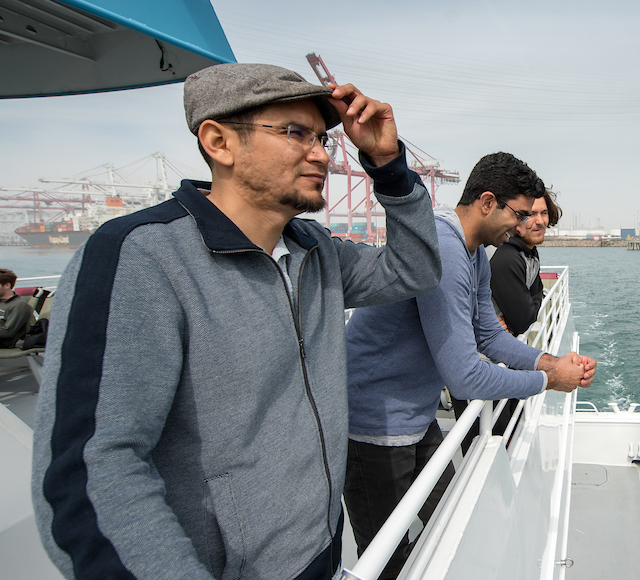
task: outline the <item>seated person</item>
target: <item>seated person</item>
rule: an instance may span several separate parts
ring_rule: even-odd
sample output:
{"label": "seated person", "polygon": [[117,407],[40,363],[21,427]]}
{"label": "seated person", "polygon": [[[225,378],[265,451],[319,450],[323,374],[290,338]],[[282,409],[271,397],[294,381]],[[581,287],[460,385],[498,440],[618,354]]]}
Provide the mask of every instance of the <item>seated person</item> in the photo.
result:
{"label": "seated person", "polygon": [[33,310],[26,300],[15,293],[13,289],[18,276],[12,270],[6,269],[0,269],[0,348],[13,348],[15,344],[28,331],[25,327],[28,322]]}
{"label": "seated person", "polygon": [[[595,373],[595,361],[572,352],[559,358],[525,345],[499,326],[491,301],[490,269],[483,244],[502,245],[519,222],[526,221],[535,199],[544,196],[544,184],[527,165],[508,153],[496,153],[483,157],[472,170],[457,208],[436,208],[435,215],[443,270],[440,287],[415,298],[394,303],[357,309],[347,325],[349,428],[348,460],[344,496],[360,556],[443,440],[435,417],[442,388],[446,385],[453,396],[462,399],[525,398],[552,389],[569,392],[578,386],[589,387]],[[454,472],[450,464],[418,515],[422,522],[427,523]],[[380,577],[389,580],[397,576],[410,552],[409,540],[406,535]],[[478,351],[493,360],[504,362],[517,370],[501,367],[482,359]]]}
{"label": "seated person", "polygon": [[562,210],[555,202],[555,194],[547,188],[543,197],[535,200],[529,220],[516,226],[516,234],[496,250],[490,261],[492,301],[500,322],[510,332],[516,336],[525,332],[536,319],[543,297],[543,285],[539,275],[540,265],[536,247],[544,242],[545,231],[550,226],[555,226],[562,215]]}

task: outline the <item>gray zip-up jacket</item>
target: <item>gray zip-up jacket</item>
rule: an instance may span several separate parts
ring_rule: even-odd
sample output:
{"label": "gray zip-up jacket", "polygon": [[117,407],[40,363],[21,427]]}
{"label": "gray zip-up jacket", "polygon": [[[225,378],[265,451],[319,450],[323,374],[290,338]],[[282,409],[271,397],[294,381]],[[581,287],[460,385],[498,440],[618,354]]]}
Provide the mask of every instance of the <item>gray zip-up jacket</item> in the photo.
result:
{"label": "gray zip-up jacket", "polygon": [[315,221],[293,219],[283,231],[290,254],[289,270],[294,292],[290,297],[280,268],[197,190],[211,184],[185,181],[170,202],[104,224],[77,253],[61,280],[53,310],[42,386],[38,403],[34,443],[33,496],[39,529],[46,549],[65,576],[83,578],[215,579],[282,579],[319,577],[337,568],[340,546],[341,499],[347,450],[346,362],[343,309],[416,295],[437,285],[441,271],[431,203],[423,185],[411,179],[409,196],[377,196],[387,211],[388,244],[385,249],[339,241]]}

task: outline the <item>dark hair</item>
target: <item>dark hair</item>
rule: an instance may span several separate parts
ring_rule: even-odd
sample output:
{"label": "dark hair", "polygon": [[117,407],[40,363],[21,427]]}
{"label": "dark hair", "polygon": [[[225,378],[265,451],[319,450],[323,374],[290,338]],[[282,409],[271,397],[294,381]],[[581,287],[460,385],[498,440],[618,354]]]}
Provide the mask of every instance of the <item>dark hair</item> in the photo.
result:
{"label": "dark hair", "polygon": [[[465,206],[473,204],[486,190],[501,198],[508,201],[522,195],[531,198],[541,198],[545,192],[545,187],[543,182],[527,164],[508,153],[499,152],[487,155],[480,159],[473,169],[465,185],[462,196],[458,204]],[[504,203],[497,199],[500,208],[504,207]]]}
{"label": "dark hair", "polygon": [[[261,106],[219,119],[212,119],[216,121],[221,122],[253,123],[260,113],[264,110],[266,106]],[[255,127],[248,125],[239,125],[230,125],[236,132],[240,140],[245,145],[255,130]],[[212,160],[203,147],[198,137],[198,147],[200,152],[208,166],[211,168]]]}
{"label": "dark hair", "polygon": [[547,207],[549,218],[549,227],[556,226],[563,214],[562,210],[558,204],[557,206],[556,200],[557,194],[550,189],[545,189],[544,197]]}
{"label": "dark hair", "polygon": [[12,288],[14,287],[17,279],[17,276],[12,270],[0,268],[0,285],[4,286],[5,284],[10,283]]}

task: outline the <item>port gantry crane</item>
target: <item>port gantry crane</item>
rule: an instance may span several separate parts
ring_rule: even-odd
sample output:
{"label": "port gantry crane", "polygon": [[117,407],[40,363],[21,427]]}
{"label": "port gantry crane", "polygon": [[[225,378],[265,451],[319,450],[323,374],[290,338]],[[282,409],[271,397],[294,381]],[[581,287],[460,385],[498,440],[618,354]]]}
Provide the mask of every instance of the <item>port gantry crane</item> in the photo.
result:
{"label": "port gantry crane", "polygon": [[[12,195],[0,194],[0,215],[6,210],[22,210],[26,212],[31,212],[31,221],[36,222],[45,221],[45,212],[56,212],[53,217],[49,216],[49,220],[59,219],[76,210],[84,211],[92,202],[91,194],[80,191],[69,192],[58,190],[47,191],[43,189],[25,188],[0,188],[0,192],[5,191],[17,192]],[[82,196],[79,199],[65,195],[70,193]]]}
{"label": "port gantry crane", "polygon": [[[129,182],[111,162],[91,170],[91,175],[68,178],[41,178],[39,182],[62,184],[54,189],[0,187],[0,218],[7,214],[6,210],[21,210],[31,213],[32,222],[56,221],[75,211],[85,212],[92,203],[104,203],[105,198],[122,197],[129,205],[138,205],[137,209],[159,203],[169,198],[175,187],[168,184],[168,169],[181,178],[185,177],[175,162],[167,158],[163,153],[158,152],[130,164],[126,168],[144,166],[148,161],[155,160],[155,181],[147,183]],[[2,192],[14,192],[9,195]],[[141,181],[138,176],[134,180]]]}
{"label": "port gantry crane", "polygon": [[[328,175],[325,184],[325,226],[333,230],[333,235],[356,241],[376,242],[385,237],[385,232],[378,231],[374,226],[372,218],[385,216],[384,212],[373,195],[371,179],[361,167],[357,158],[357,151],[344,132],[335,129],[328,134],[334,143],[328,170],[329,174],[346,176],[347,182],[346,193],[336,200],[330,197],[330,180]],[[410,160],[409,165],[411,169],[420,175],[431,195],[432,203],[435,207],[435,193],[437,185],[459,183],[459,172],[440,169],[440,162],[407,141],[403,138]],[[334,83],[338,84],[320,56],[310,52],[306,57],[312,69],[322,84]],[[354,218],[365,218],[366,231],[358,231],[354,229]],[[345,231],[340,231],[338,224],[331,224],[332,218],[346,218],[347,222]],[[414,150],[418,150],[430,159],[425,159],[416,154]],[[351,165],[350,160],[354,162],[355,168]]]}

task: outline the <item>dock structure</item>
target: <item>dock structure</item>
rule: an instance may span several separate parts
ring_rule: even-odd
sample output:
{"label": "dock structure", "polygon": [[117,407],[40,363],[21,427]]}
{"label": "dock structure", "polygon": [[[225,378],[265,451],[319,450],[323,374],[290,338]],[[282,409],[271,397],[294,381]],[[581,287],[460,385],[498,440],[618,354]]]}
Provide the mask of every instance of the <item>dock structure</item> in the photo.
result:
{"label": "dock structure", "polygon": [[640,237],[633,237],[635,238],[631,238],[627,239],[627,249],[630,250],[640,250]]}

